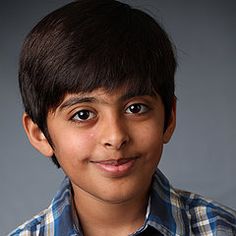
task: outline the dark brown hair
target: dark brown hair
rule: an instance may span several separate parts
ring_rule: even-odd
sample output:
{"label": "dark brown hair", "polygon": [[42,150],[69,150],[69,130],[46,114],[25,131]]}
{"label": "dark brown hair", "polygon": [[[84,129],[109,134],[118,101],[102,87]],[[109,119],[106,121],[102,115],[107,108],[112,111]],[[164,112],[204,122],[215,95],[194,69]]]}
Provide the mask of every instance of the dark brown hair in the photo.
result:
{"label": "dark brown hair", "polygon": [[[175,98],[174,89],[174,76],[176,68],[176,61],[172,45],[167,34],[153,18],[141,10],[133,8],[126,4],[113,0],[77,0],[49,14],[38,23],[27,36],[23,46],[20,58],[19,83],[25,111],[44,133],[51,143],[51,140],[47,130],[47,115],[49,111],[55,109],[62,101],[65,95],[69,93],[88,92],[98,88],[104,88],[110,91],[125,85],[136,94],[159,94],[165,107],[165,127],[167,127],[171,113],[173,102]],[[55,156],[52,161],[59,166]]]}

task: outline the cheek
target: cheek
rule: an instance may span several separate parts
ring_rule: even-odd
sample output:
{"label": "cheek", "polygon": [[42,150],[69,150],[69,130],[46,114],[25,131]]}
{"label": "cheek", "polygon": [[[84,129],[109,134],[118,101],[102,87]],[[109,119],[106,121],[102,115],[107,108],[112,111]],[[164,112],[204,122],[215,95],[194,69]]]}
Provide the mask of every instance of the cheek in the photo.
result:
{"label": "cheek", "polygon": [[140,137],[137,142],[139,142],[137,144],[140,149],[140,151],[144,154],[146,158],[144,159],[143,168],[145,168],[151,172],[152,173],[156,168],[160,160],[163,148],[163,127],[157,123],[154,122],[149,124],[142,129],[142,133],[138,134],[135,136]]}
{"label": "cheek", "polygon": [[143,147],[150,150],[150,149],[154,149],[158,148],[163,145],[163,127],[160,125],[158,125],[158,122],[150,122],[147,124],[143,125],[141,129],[139,128],[137,128],[135,133],[134,134],[134,139]]}
{"label": "cheek", "polygon": [[70,163],[74,163],[75,164],[78,160],[82,160],[88,158],[93,149],[94,145],[95,136],[93,133],[77,131],[78,132],[74,131],[69,132],[69,129],[66,133],[65,131],[64,134],[59,136],[58,134],[56,139],[55,137],[54,143],[55,147],[55,154],[59,160],[59,161],[63,162],[65,160],[70,160]]}

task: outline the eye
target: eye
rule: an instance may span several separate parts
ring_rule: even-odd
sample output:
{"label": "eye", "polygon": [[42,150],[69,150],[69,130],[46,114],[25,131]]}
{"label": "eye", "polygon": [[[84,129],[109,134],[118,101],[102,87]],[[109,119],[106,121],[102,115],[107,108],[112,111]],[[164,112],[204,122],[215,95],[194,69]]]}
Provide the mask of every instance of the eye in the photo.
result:
{"label": "eye", "polygon": [[83,109],[85,110],[81,110],[77,112],[76,112],[72,118],[72,120],[79,121],[86,121],[92,119],[96,116],[94,112],[87,110]]}
{"label": "eye", "polygon": [[148,106],[144,105],[145,104],[135,103],[137,104],[133,104],[129,106],[126,110],[126,113],[133,114],[141,114],[147,112],[149,110]]}

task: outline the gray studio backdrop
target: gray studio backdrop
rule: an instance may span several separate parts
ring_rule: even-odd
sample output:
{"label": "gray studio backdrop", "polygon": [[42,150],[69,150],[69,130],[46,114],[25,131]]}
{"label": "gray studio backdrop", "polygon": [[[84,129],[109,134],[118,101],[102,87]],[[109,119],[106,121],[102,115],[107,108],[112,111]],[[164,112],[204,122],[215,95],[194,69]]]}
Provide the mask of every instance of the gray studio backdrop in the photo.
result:
{"label": "gray studio backdrop", "polygon": [[[235,126],[236,116],[236,46],[236,6],[235,1],[208,1],[202,0],[194,1],[180,0],[176,1],[166,0],[139,0],[127,2],[146,10],[158,19],[171,36],[177,47],[179,65],[176,78],[176,85],[178,101],[177,118],[177,128],[173,139],[165,148],[160,167],[176,187],[185,189],[205,195],[233,208],[236,208],[236,157],[236,130]],[[0,235],[5,235],[16,226],[46,207],[50,202],[64,175],[52,165],[50,161],[43,157],[30,146],[22,129],[21,122],[22,107],[18,90],[17,79],[17,66],[20,47],[26,34],[39,19],[54,9],[69,2],[61,0],[23,0],[19,1],[2,1],[0,7],[0,105],[1,109],[0,126]]]}

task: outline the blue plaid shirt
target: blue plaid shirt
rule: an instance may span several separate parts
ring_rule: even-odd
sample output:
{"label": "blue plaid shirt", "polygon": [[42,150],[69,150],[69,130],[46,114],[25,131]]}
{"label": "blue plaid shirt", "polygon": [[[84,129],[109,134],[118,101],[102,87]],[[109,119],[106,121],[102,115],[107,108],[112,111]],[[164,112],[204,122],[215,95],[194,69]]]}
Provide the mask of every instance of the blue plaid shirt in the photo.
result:
{"label": "blue plaid shirt", "polygon": [[[133,235],[140,235],[157,236],[161,235],[168,236],[186,236],[191,235],[214,236],[236,236],[236,212],[217,203],[195,194],[175,189],[170,186],[169,182],[161,172],[157,170],[154,177],[146,215],[146,219],[143,226]],[[9,234],[9,236],[18,236],[41,235],[50,236],[54,235],[61,236],[83,235],[76,214],[72,198],[71,184],[68,178],[66,177],[48,209],[45,210]]]}

